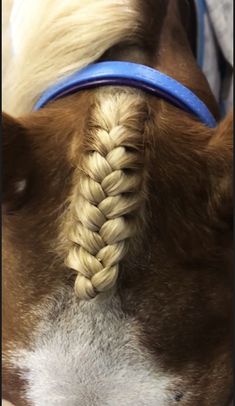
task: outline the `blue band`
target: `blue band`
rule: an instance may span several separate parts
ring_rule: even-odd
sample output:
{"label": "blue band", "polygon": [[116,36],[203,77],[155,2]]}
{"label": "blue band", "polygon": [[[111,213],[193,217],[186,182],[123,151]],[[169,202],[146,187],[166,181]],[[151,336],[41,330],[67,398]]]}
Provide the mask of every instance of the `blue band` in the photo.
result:
{"label": "blue band", "polygon": [[204,103],[192,92],[187,88],[172,78],[152,68],[139,64],[127,62],[101,62],[92,64],[68,77],[49,88],[40,98],[34,107],[34,110],[38,110],[43,107],[49,102],[70,94],[86,89],[95,87],[108,85],[119,86],[125,86],[134,87],[149,92],[154,95],[165,99],[180,108],[196,116],[201,122],[210,127],[216,127],[216,121]]}
{"label": "blue band", "polygon": [[195,5],[197,17],[197,61],[200,68],[202,69],[204,64],[205,44],[205,23],[206,7],[205,0],[195,0]]}

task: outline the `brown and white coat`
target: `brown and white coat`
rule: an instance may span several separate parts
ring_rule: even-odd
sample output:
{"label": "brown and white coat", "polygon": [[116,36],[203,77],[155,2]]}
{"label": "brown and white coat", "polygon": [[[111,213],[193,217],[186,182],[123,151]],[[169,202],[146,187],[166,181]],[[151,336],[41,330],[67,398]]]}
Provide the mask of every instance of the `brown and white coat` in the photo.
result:
{"label": "brown and white coat", "polygon": [[209,129],[189,115],[164,101],[130,88],[108,88],[81,92],[52,103],[37,113],[31,113],[33,104],[48,85],[96,60],[126,60],[146,64],[170,75],[193,90],[218,119],[217,106],[206,80],[196,63],[191,49],[192,19],[190,3],[181,1],[101,0],[24,1],[16,3],[18,16],[14,23],[18,34],[5,88],[3,124],[3,151],[4,155],[3,188],[3,354],[4,358],[3,396],[17,406],[174,406],[223,406],[230,400],[232,384],[231,350],[232,256],[232,114],[225,118],[216,129]]}

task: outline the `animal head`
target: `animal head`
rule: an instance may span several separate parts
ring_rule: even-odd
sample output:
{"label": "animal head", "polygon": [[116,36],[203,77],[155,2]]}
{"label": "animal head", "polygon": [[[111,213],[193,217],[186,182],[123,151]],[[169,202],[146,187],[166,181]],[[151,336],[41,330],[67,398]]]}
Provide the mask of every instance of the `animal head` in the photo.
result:
{"label": "animal head", "polygon": [[[150,0],[147,6],[139,2],[125,6],[120,2],[113,2],[112,8],[105,0],[98,2],[90,2],[80,10],[74,2],[62,2],[58,9],[51,6],[42,26],[38,26],[45,9],[38,2],[40,20],[35,13],[35,29],[29,39],[24,38],[26,46],[16,52],[14,89],[10,89],[7,105],[10,114],[3,114],[3,208],[4,212],[3,237],[4,282],[3,313],[3,335],[6,360],[6,382],[15,367],[19,379],[16,383],[16,389],[24,386],[19,363],[12,364],[11,352],[21,348],[35,347],[31,332],[37,331],[46,311],[47,300],[55,300],[60,290],[69,289],[79,299],[96,303],[117,294],[121,299],[124,314],[134,319],[137,326],[139,341],[152,354],[160,352],[161,363],[176,370],[182,368],[192,380],[195,376],[181,366],[185,358],[202,359],[220,344],[230,318],[230,269],[232,201],[232,115],[227,116],[215,129],[207,128],[193,117],[165,101],[131,88],[109,87],[86,91],[57,100],[37,112],[29,112],[43,88],[60,77],[99,58],[103,60],[110,59],[137,60],[171,74],[198,94],[216,115],[216,106],[205,79],[197,67],[174,13],[165,6],[159,9]],[[154,24],[147,28],[149,13],[162,9],[154,20],[158,22],[161,35],[153,46],[150,36]],[[176,44],[172,31],[176,26],[182,43],[176,56],[171,50]],[[187,322],[182,324],[182,309],[192,309],[187,315]],[[227,384],[227,357],[221,380]],[[208,333],[208,322],[211,329],[211,338],[205,344],[205,337]],[[223,400],[228,395],[226,389],[217,395]],[[22,395],[15,394],[10,400],[17,399],[20,405]],[[96,8],[100,11],[91,31]],[[194,344],[195,328],[200,332]],[[31,62],[25,63],[30,50]],[[218,295],[221,291],[226,295],[223,299]],[[217,357],[223,359],[224,349]],[[7,382],[5,392],[11,391]],[[198,311],[205,306],[205,314]],[[217,376],[217,362],[213,374]],[[177,355],[177,346],[182,347]],[[14,118],[13,111],[20,117]],[[77,36],[81,39],[79,48]],[[156,341],[161,348],[156,349]]]}

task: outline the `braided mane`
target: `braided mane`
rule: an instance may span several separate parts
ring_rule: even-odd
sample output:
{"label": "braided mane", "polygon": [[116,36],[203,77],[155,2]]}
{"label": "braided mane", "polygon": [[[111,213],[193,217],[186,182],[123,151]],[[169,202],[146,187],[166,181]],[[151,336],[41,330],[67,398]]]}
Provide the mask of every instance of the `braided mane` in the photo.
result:
{"label": "braided mane", "polygon": [[96,104],[90,118],[86,134],[88,140],[85,153],[82,159],[81,167],[77,168],[75,186],[71,202],[71,215],[72,220],[69,232],[69,237],[72,243],[67,260],[67,265],[78,272],[75,289],[80,298],[87,299],[94,297],[97,293],[108,290],[114,286],[119,272],[119,264],[127,251],[130,238],[134,236],[137,226],[139,211],[142,204],[143,160],[144,155],[143,144],[144,127],[147,116],[146,103],[141,93],[133,90],[115,89],[100,90],[97,95]]}

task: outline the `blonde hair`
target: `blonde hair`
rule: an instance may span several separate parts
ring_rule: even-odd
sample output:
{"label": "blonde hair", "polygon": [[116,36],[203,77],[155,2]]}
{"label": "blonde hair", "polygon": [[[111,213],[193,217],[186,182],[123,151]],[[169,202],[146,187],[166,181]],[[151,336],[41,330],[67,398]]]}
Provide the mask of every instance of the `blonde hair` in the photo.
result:
{"label": "blonde hair", "polygon": [[72,221],[68,236],[72,242],[66,264],[78,273],[75,284],[75,290],[80,299],[89,299],[95,297],[98,293],[110,290],[115,284],[119,271],[120,262],[127,252],[130,240],[136,233],[143,200],[144,160],[144,140],[145,124],[147,117],[147,106],[143,95],[138,91],[127,89],[105,89],[98,93],[96,106],[90,120],[85,138],[87,138],[86,151],[82,158],[81,165],[76,171],[75,189],[72,196],[70,209]]}
{"label": "blonde hair", "polygon": [[19,115],[29,112],[44,90],[65,76],[73,73],[78,70],[99,59],[108,49],[121,41],[131,39],[140,30],[142,17],[136,8],[136,0],[35,0],[14,0],[14,4],[11,19],[11,25],[12,59],[9,67],[3,94],[3,109],[10,114]]}

